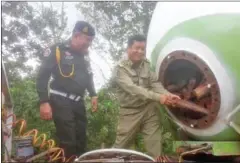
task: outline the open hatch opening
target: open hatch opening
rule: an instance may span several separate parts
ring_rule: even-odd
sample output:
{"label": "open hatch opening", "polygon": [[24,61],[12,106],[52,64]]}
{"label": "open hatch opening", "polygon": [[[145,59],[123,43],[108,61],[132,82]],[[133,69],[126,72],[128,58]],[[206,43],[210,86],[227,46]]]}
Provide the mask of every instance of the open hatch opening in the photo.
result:
{"label": "open hatch opening", "polygon": [[[219,87],[215,77],[208,65],[196,55],[185,51],[174,51],[167,56],[163,61],[160,68],[159,74],[159,78],[162,83],[167,90],[171,92],[180,96],[187,102],[180,107],[174,108],[169,107],[169,109],[181,122],[190,127],[195,128],[201,129],[209,127],[215,120],[219,111],[220,105],[220,96]],[[209,114],[207,115],[202,115],[197,112],[192,111],[188,109],[184,108],[185,107],[191,108],[194,105],[200,109],[208,110]]]}

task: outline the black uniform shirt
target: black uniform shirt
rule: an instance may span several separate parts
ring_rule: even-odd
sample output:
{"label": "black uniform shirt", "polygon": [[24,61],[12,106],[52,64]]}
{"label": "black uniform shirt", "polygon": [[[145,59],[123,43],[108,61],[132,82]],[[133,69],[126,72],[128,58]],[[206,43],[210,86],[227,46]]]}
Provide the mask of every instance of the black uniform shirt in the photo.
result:
{"label": "black uniform shirt", "polygon": [[[83,97],[86,89],[87,89],[91,97],[96,96],[96,92],[94,86],[93,79],[93,75],[91,69],[89,60],[88,55],[82,54],[77,53],[71,50],[69,41],[58,45],[55,45],[53,46],[44,53],[43,61],[38,74],[37,79],[37,90],[41,103],[49,101],[48,90],[48,83],[51,75],[53,77],[53,81],[51,81],[50,86],[51,89],[82,96]],[[56,47],[59,46],[61,56],[60,65],[61,70],[62,74],[61,73],[57,63],[56,54]],[[74,74],[70,77],[63,77],[63,75],[68,76],[72,71],[72,66],[74,63]]]}

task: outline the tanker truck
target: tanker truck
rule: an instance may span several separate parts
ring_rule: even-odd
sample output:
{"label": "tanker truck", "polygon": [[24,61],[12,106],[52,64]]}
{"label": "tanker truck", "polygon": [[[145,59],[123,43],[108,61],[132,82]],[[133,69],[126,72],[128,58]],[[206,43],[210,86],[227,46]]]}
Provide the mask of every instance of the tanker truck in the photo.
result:
{"label": "tanker truck", "polygon": [[[189,153],[190,146],[197,145],[199,149],[204,148],[206,153],[210,153],[216,156],[240,156],[240,88],[240,51],[239,47],[240,37],[240,3],[218,2],[159,2],[156,6],[151,19],[147,39],[147,58],[151,61],[153,70],[155,71],[163,85],[169,91],[179,95],[183,99],[189,102],[179,104],[177,108],[165,107],[166,111],[176,125],[179,132],[180,140],[175,142],[174,148],[179,150],[180,153],[184,152]],[[203,116],[196,112],[185,109],[188,108],[193,109],[197,106],[198,109],[206,110],[209,113]],[[193,153],[197,153],[192,149]]]}

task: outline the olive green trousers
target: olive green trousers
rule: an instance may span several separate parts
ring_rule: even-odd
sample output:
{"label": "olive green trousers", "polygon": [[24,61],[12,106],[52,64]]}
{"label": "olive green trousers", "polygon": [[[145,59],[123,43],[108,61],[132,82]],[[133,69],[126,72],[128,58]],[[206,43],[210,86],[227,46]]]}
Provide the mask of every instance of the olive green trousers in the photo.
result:
{"label": "olive green trousers", "polygon": [[153,102],[139,108],[120,108],[119,115],[117,131],[116,139],[115,143],[113,147],[116,148],[121,148],[128,149],[130,148],[137,133],[140,132],[143,134],[144,140],[145,149],[147,150],[148,155],[149,155],[155,158],[161,155],[162,150],[161,133],[160,127],[159,112],[159,103]]}

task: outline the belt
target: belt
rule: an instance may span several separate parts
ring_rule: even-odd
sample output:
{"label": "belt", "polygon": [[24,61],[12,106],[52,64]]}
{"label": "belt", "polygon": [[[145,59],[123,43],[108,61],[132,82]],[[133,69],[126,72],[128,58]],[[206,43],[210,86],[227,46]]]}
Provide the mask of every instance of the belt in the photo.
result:
{"label": "belt", "polygon": [[50,88],[50,93],[57,95],[59,95],[70,99],[76,101],[80,101],[81,100],[81,96],[80,96],[73,94],[66,93],[59,91],[51,89]]}

